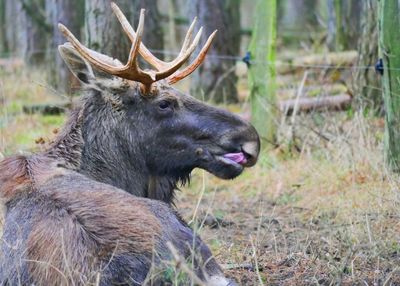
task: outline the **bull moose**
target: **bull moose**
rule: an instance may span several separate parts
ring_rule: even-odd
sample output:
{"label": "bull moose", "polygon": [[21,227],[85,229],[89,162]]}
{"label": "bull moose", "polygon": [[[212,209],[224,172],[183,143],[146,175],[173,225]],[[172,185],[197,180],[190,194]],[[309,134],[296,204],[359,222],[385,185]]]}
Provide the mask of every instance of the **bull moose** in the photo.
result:
{"label": "bull moose", "polygon": [[[72,71],[82,82],[86,93],[80,105],[74,110],[60,133],[46,151],[28,156],[19,155],[4,159],[0,164],[0,196],[6,207],[5,221],[1,246],[0,283],[7,285],[84,285],[91,284],[108,285],[112,284],[131,285],[166,283],[169,279],[166,274],[171,261],[175,259],[174,251],[193,267],[193,275],[189,277],[211,285],[230,285],[208,248],[164,201],[171,204],[177,183],[186,181],[193,169],[199,167],[225,179],[233,178],[239,175],[245,167],[254,165],[258,157],[259,147],[258,135],[252,126],[234,115],[207,105],[174,89],[171,85],[190,74],[201,64],[215,34],[211,35],[193,63],[182,70],[178,70],[194,50],[200,38],[200,31],[190,45],[194,22],[190,27],[179,56],[169,63],[156,59],[141,42],[144,20],[144,10],[141,11],[137,34],[117,6],[111,5],[132,43],[128,64],[122,65],[119,61],[86,48],[61,24],[60,29],[70,42],[59,47],[60,53]],[[156,71],[139,69],[137,61],[139,53]]]}

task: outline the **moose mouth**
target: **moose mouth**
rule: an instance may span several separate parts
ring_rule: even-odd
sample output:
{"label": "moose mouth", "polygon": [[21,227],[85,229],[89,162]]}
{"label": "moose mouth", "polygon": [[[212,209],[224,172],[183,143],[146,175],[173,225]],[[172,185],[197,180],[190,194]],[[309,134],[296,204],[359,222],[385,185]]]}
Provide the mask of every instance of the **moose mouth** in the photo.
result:
{"label": "moose mouth", "polygon": [[220,150],[214,153],[210,150],[204,154],[206,159],[203,164],[199,167],[204,169],[215,175],[220,178],[225,179],[232,179],[238,176],[243,172],[244,168],[253,166],[256,163],[259,151],[259,144],[251,142],[247,144],[243,144],[240,148],[223,152]]}
{"label": "moose mouth", "polygon": [[244,153],[243,152],[239,152],[237,153],[228,153],[222,156],[219,156],[219,159],[227,163],[228,164],[232,164],[234,163],[239,164],[245,166],[247,162],[247,159]]}
{"label": "moose mouth", "polygon": [[205,169],[212,173],[218,177],[224,179],[232,179],[236,177],[241,174],[248,160],[243,152],[239,152],[235,153],[227,153],[219,155],[213,155],[214,160],[209,161]]}

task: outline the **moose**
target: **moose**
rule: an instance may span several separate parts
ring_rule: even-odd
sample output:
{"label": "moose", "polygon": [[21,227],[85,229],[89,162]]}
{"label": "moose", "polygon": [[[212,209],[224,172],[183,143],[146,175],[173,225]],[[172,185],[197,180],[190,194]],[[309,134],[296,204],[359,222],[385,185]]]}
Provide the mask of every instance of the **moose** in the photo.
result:
{"label": "moose", "polygon": [[[141,285],[147,283],[164,283],[167,279],[164,274],[171,260],[174,248],[185,259],[191,259],[195,275],[209,285],[229,285],[228,281],[207,247],[168,204],[173,203],[174,192],[178,184],[187,182],[193,168],[202,168],[223,179],[230,179],[239,175],[244,169],[256,163],[260,147],[257,133],[251,125],[231,113],[212,107],[174,89],[171,85],[189,75],[203,62],[215,33],[211,35],[195,60],[184,69],[178,70],[190,56],[199,42],[201,30],[190,44],[195,20],[190,27],[178,58],[168,63],[158,59],[141,43],[144,21],[144,9],[140,14],[137,34],[117,6],[112,3],[112,8],[132,43],[127,65],[85,47],[62,25],[58,27],[70,42],[59,47],[60,53],[73,73],[83,84],[85,95],[56,138],[44,152],[27,156],[16,156],[4,159],[0,164],[0,196],[7,209],[4,223],[0,269],[0,282],[4,284],[33,284],[37,285],[60,284]],[[142,70],[138,65],[139,54],[156,70]]]}

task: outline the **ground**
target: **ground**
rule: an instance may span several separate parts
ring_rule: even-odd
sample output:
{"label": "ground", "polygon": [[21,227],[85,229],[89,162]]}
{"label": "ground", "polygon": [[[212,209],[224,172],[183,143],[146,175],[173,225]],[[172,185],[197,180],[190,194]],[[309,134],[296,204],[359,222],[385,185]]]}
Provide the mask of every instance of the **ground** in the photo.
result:
{"label": "ground", "polygon": [[[220,180],[201,170],[196,170],[189,186],[183,187],[177,198],[177,208],[184,218],[192,225],[211,248],[218,261],[223,265],[228,276],[235,278],[242,285],[400,285],[400,264],[399,177],[385,168],[382,148],[383,119],[355,112],[303,114],[297,117],[298,124],[290,125],[283,120],[279,127],[279,146],[265,147],[256,166],[247,170],[239,177],[231,181]],[[0,156],[41,148],[43,142],[54,136],[54,129],[61,126],[64,119],[63,115],[42,116],[37,114],[29,115],[22,112],[23,105],[57,101],[62,99],[44,84],[43,74],[23,72],[19,74],[0,74],[0,103],[1,107],[0,128]],[[242,107],[229,107],[234,110]]]}

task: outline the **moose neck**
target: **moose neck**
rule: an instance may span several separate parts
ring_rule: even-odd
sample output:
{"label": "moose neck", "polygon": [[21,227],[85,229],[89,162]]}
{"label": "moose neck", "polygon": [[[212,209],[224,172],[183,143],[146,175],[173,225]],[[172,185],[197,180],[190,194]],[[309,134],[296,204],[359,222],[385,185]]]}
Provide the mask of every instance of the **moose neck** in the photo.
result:
{"label": "moose neck", "polygon": [[148,168],[139,147],[129,146],[126,140],[116,131],[118,122],[115,118],[111,118],[112,114],[94,104],[86,102],[81,108],[71,113],[68,121],[50,148],[47,152],[50,156],[62,161],[64,166],[69,169],[73,169],[97,181],[112,185],[140,197],[147,197],[172,203],[177,183],[180,179],[166,176],[157,176],[152,174]]}

